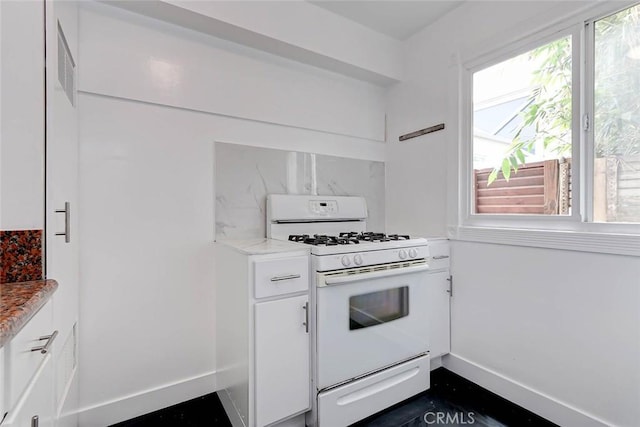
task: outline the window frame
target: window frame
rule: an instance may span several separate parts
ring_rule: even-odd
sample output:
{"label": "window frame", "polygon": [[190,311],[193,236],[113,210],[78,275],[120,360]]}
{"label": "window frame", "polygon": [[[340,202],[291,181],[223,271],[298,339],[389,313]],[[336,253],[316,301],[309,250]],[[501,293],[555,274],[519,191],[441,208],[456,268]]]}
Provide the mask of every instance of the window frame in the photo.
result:
{"label": "window frame", "polygon": [[[594,138],[593,125],[587,131],[582,127],[585,115],[592,120],[594,111],[594,55],[595,21],[638,4],[637,1],[599,4],[581,11],[550,26],[503,45],[491,51],[459,62],[458,86],[460,93],[458,110],[460,129],[458,151],[458,173],[457,228],[449,228],[450,237],[462,240],[483,241],[545,247],[640,255],[640,223],[609,223],[593,222],[593,200]],[[571,215],[493,214],[478,214],[474,212],[473,163],[473,77],[474,73],[566,36],[571,36],[572,48],[572,205]]]}

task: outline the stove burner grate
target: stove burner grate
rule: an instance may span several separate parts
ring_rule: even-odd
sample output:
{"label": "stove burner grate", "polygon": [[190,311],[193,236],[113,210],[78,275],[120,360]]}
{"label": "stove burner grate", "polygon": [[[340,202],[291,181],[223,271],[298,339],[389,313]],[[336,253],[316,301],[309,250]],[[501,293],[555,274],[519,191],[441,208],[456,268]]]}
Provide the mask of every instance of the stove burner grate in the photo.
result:
{"label": "stove burner grate", "polygon": [[321,245],[330,246],[341,245],[358,244],[361,242],[373,243],[394,241],[401,240],[409,240],[411,236],[407,235],[392,234],[388,235],[383,233],[367,232],[342,232],[337,236],[319,235],[315,234],[311,236],[307,234],[295,235],[289,235],[288,240],[291,241],[314,245]]}

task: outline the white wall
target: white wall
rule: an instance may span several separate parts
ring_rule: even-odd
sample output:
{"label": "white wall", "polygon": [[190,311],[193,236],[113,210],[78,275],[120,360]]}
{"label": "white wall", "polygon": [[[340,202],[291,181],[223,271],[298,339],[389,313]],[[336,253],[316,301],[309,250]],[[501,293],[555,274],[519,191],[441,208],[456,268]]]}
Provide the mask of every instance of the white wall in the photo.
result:
{"label": "white wall", "polygon": [[[135,15],[105,6],[85,9],[83,19],[93,31],[84,31],[82,38],[84,67],[80,76],[80,90],[144,101],[301,128],[379,141],[384,141],[384,90],[372,84],[362,82],[190,31],[149,19],[138,19]],[[139,31],[140,24],[146,28],[144,32]]]}
{"label": "white wall", "polygon": [[341,16],[335,14],[308,2],[217,1],[166,0],[162,2],[137,1],[115,2],[117,6],[207,34],[246,45],[270,53],[367,81],[387,85],[400,81],[402,76],[402,68],[399,60],[401,55],[401,42]]}
{"label": "white wall", "polygon": [[0,44],[0,62],[2,66],[1,80],[0,133],[0,230],[44,229],[44,63],[43,6],[36,2],[1,2]]}
{"label": "white wall", "polygon": [[556,404],[568,406],[606,424],[634,427],[640,418],[640,261],[634,257],[464,242],[454,242],[452,250],[454,284],[455,288],[452,303],[452,353],[464,361],[453,360],[453,366],[470,379],[484,382],[492,390],[514,392],[511,386],[485,373],[491,371],[532,390],[531,394],[521,397],[529,408],[563,426],[599,425],[577,416],[571,418],[564,409],[542,399],[540,393]]}
{"label": "white wall", "polygon": [[[80,204],[81,274],[80,317],[82,324],[80,340],[80,387],[81,425],[105,425],[140,414],[120,407],[113,408],[113,402],[137,394],[145,394],[158,387],[169,389],[168,396],[151,403],[161,408],[214,390],[213,373],[215,369],[213,254],[213,207],[212,166],[213,150],[205,115],[193,121],[193,113],[82,94],[79,98],[80,124]],[[208,375],[209,387],[203,389],[200,383],[183,395],[174,396],[169,385]],[[150,410],[142,402],[138,411]]]}
{"label": "white wall", "polygon": [[[608,424],[632,426],[640,419],[640,364],[639,293],[640,261],[633,257],[472,243],[454,242],[452,249],[454,292],[452,303],[452,355],[444,360],[445,366],[563,426],[604,425]],[[456,111],[459,94],[457,83],[458,63],[528,34],[581,7],[580,2],[467,2],[405,43],[405,81],[389,91],[389,142],[387,154],[387,227],[424,235],[447,235],[447,226],[456,226],[458,124]],[[446,130],[402,143],[397,142],[398,136],[440,122],[446,123]]]}
{"label": "white wall", "polygon": [[213,270],[214,208],[214,141],[226,142],[379,161],[384,159],[384,145],[373,140],[382,136],[384,103],[383,88],[266,55],[101,5],[82,5],[80,12],[79,93],[80,183],[81,294],[80,379],[81,426],[107,425],[215,390],[215,287]]}

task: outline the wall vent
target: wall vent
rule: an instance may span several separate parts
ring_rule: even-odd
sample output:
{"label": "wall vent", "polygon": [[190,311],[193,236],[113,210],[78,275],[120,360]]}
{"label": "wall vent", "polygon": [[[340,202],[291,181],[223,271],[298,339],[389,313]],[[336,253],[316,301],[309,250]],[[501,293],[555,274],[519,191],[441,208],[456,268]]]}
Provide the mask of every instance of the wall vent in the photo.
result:
{"label": "wall vent", "polygon": [[64,91],[72,106],[75,106],[76,81],[75,64],[62,28],[59,21],[57,27],[58,31],[57,56],[58,79]]}
{"label": "wall vent", "polygon": [[56,398],[58,414],[60,414],[71,384],[74,375],[76,371],[77,361],[77,323],[75,323],[61,350],[56,369]]}

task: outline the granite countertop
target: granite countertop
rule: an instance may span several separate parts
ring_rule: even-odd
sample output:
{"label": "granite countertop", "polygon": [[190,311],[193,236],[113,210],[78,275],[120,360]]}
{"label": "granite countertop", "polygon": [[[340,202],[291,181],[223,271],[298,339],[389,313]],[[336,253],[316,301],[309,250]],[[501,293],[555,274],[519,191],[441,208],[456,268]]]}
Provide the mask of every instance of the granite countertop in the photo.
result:
{"label": "granite countertop", "polygon": [[58,283],[54,280],[39,280],[35,281],[0,284],[0,348],[15,336],[22,328],[33,316],[49,299],[58,286]]}
{"label": "granite countertop", "polygon": [[303,251],[309,254],[309,249],[308,245],[292,242],[280,240],[263,238],[256,238],[252,239],[218,240],[216,243],[225,245],[231,247],[240,252],[245,254],[252,255],[277,253],[299,251]]}

